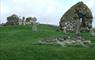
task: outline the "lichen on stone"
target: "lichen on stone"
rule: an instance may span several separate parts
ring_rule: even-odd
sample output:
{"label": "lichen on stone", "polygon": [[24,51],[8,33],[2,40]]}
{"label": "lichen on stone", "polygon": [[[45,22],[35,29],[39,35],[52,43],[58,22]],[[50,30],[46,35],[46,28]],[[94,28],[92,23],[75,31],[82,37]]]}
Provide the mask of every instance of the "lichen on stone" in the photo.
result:
{"label": "lichen on stone", "polygon": [[[77,22],[76,24],[77,19],[79,19],[78,15],[76,14],[75,9],[79,7],[81,8],[82,12],[84,15],[84,21],[82,22],[80,30],[83,31],[89,31],[92,27],[92,18],[93,18],[91,10],[89,9],[87,5],[82,2],[78,2],[78,3],[71,7],[61,18],[59,24],[59,30],[64,31],[64,29],[67,31],[75,31],[76,29]],[[85,25],[85,26],[84,27],[84,25]]]}

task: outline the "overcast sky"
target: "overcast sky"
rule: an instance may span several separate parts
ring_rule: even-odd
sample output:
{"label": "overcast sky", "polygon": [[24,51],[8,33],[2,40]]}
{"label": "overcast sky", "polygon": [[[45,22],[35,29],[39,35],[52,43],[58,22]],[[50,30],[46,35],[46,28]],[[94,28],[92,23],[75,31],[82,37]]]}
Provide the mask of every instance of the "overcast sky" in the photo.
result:
{"label": "overcast sky", "polygon": [[95,11],[94,13],[95,9],[95,6],[94,8],[95,4],[95,0],[0,0],[0,23],[8,21],[6,19],[6,17],[11,15],[14,14],[15,14],[22,17],[25,16],[26,17],[30,16],[33,17],[37,17],[38,21],[38,22],[48,24],[58,25],[60,20],[60,19],[65,12],[72,6],[80,1],[82,1],[90,8],[93,13],[94,18],[93,21],[93,26],[95,26]]}

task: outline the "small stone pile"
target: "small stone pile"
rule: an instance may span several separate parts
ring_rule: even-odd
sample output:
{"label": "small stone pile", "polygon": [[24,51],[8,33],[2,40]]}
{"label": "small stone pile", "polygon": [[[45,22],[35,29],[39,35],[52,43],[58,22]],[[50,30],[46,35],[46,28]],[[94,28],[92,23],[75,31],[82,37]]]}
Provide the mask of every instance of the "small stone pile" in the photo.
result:
{"label": "small stone pile", "polygon": [[62,37],[50,38],[42,40],[39,41],[34,44],[43,45],[60,45],[64,47],[68,46],[66,47],[71,46],[78,46],[85,47],[89,47],[90,44],[91,46],[91,41],[89,40],[84,40],[83,38],[79,39],[74,38],[76,37],[71,38],[70,36],[66,36]]}

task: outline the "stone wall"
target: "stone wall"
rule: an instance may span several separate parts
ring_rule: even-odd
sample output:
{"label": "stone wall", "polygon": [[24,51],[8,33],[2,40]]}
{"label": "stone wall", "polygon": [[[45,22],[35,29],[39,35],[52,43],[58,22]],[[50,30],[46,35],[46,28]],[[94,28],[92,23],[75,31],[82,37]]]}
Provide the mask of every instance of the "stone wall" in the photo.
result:
{"label": "stone wall", "polygon": [[[81,7],[81,9],[84,15],[84,20],[81,24],[81,26],[80,30],[83,31],[89,31],[92,26],[92,17],[93,19],[92,14],[90,10],[83,2],[80,2],[76,4],[69,9],[61,18],[59,24],[59,29],[62,31],[66,31],[64,30],[69,31],[75,31],[76,29],[77,21],[79,18],[75,11],[75,10],[77,7]],[[84,27],[84,25],[85,25],[85,26]]]}

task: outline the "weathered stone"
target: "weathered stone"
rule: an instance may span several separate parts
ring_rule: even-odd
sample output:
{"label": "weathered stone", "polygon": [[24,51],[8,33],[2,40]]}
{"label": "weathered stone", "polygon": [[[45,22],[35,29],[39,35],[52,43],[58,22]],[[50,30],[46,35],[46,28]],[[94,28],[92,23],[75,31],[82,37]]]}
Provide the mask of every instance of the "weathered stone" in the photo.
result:
{"label": "weathered stone", "polygon": [[81,22],[80,29],[80,31],[85,31],[90,30],[90,29],[92,26],[92,17],[93,19],[92,14],[90,10],[83,2],[80,2],[76,4],[69,9],[62,17],[59,23],[59,28],[60,30],[65,32],[70,31],[76,31],[77,27],[77,21],[79,18],[79,17],[76,13],[76,8],[80,7],[81,9],[82,14],[83,12],[84,20],[79,22]]}
{"label": "weathered stone", "polygon": [[37,24],[36,23],[37,19],[34,17],[32,20],[32,31],[37,31]]}
{"label": "weathered stone", "polygon": [[91,35],[94,36],[95,36],[95,28],[92,28],[91,31]]}
{"label": "weathered stone", "polygon": [[8,17],[7,16],[7,21],[6,25],[18,25],[19,23],[19,17],[16,15],[14,14],[12,15]]}
{"label": "weathered stone", "polygon": [[64,47],[73,46],[77,46],[78,45],[84,47],[88,47],[92,44],[90,40],[86,40],[82,38],[80,38],[77,40],[76,41],[76,37],[65,36],[61,37],[58,37],[50,38],[42,40],[39,41],[34,44],[43,45],[59,45]]}

